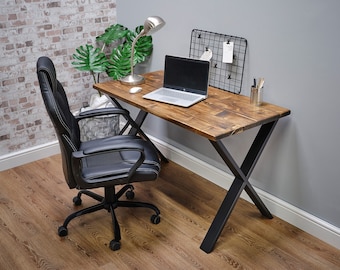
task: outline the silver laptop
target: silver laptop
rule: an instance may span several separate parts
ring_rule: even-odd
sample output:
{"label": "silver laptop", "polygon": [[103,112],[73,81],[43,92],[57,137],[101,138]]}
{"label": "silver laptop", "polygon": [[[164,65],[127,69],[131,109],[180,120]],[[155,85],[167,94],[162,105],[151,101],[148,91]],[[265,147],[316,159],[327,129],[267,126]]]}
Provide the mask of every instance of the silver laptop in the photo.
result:
{"label": "silver laptop", "polygon": [[188,107],[202,100],[206,99],[208,95],[209,75],[210,62],[209,61],[194,59],[165,55],[165,61],[164,76],[163,87],[153,91],[143,96],[144,98],[167,103],[184,107]]}

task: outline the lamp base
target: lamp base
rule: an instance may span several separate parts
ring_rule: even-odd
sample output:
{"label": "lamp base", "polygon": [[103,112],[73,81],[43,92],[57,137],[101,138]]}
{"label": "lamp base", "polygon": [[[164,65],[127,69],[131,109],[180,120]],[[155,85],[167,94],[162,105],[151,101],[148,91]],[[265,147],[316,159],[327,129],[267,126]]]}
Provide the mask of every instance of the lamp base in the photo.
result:
{"label": "lamp base", "polygon": [[144,83],[145,80],[143,76],[134,74],[133,75],[129,75],[125,77],[120,79],[120,82],[125,85],[138,85]]}

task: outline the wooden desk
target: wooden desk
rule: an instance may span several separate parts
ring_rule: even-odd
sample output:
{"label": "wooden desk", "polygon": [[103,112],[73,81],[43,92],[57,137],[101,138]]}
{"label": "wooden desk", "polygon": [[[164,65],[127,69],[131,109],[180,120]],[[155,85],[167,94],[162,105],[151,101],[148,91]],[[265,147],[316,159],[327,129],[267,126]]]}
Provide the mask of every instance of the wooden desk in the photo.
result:
{"label": "wooden desk", "polygon": [[[208,93],[208,98],[188,108],[184,108],[144,99],[141,97],[145,94],[161,87],[163,80],[163,71],[156,71],[145,75],[146,82],[140,86],[144,89],[136,94],[129,94],[130,86],[123,85],[117,81],[110,81],[94,85],[94,88],[109,95],[117,105],[121,107],[117,99],[121,100],[140,109],[140,111],[135,121],[139,127],[142,125],[148,113],[155,115],[200,135],[208,139],[234,175],[235,178],[212,223],[200,247],[203,250],[208,253],[212,251],[215,244],[235,205],[244,189],[262,214],[268,218],[272,218],[271,214],[262,201],[248,180],[272,132],[277,122],[280,118],[290,114],[290,110],[272,104],[266,103],[259,107],[250,104],[249,97],[238,95],[210,87]],[[240,133],[255,126],[261,126],[241,166],[237,164],[221,140],[222,138]]]}

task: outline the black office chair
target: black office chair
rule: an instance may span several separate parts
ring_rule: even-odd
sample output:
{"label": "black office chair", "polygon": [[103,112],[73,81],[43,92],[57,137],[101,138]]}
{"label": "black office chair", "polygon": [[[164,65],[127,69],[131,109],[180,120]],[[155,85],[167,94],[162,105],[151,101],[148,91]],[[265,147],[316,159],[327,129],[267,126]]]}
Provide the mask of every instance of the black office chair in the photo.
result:
{"label": "black office chair", "polygon": [[[98,109],[82,113],[76,117],[70,112],[68,101],[62,85],[57,79],[54,64],[48,57],[40,57],[37,62],[37,73],[43,99],[48,113],[52,121],[58,138],[61,151],[63,172],[69,188],[76,188],[80,190],[78,194],[73,200],[75,205],[81,205],[81,195],[86,194],[101,203],[78,211],[68,216],[58,230],[59,236],[66,236],[68,232],[67,226],[73,218],[99,210],[104,208],[111,213],[113,225],[114,238],[109,245],[112,250],[118,250],[121,246],[120,242],[121,238],[119,225],[114,210],[118,207],[144,207],[152,209],[155,213],[151,217],[151,222],[157,225],[160,221],[160,210],[152,204],[132,201],[122,201],[118,199],[125,193],[126,197],[131,200],[134,196],[133,186],[129,183],[156,180],[160,171],[160,162],[155,148],[150,141],[144,140],[139,136],[129,135],[121,135],[81,142],[78,121],[87,117],[112,114],[119,115],[127,115],[128,111],[117,108]],[[104,197],[103,197],[87,189],[104,187]],[[115,185],[125,185],[116,194]]]}

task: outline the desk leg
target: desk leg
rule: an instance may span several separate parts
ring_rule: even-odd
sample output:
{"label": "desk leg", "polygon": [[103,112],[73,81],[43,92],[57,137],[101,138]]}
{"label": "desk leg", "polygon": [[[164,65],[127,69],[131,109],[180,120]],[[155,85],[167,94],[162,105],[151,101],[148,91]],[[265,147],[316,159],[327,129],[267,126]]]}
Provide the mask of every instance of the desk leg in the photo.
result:
{"label": "desk leg", "polygon": [[[278,120],[262,125],[256,137],[255,138],[253,143],[241,167],[241,170],[246,173],[248,180],[259,158],[262,153],[264,148],[270,137],[278,121]],[[260,198],[249,182],[248,181],[246,187],[245,185],[245,190],[254,203],[260,211],[262,215],[266,217],[271,219],[273,217]]]}
{"label": "desk leg", "polygon": [[135,120],[134,121],[138,127],[139,128],[132,127],[129,132],[130,135],[136,135],[140,130],[140,128],[146,118],[146,117],[148,113],[144,112],[146,111],[140,110]]}
{"label": "desk leg", "polygon": [[136,135],[137,133],[146,140],[150,141],[154,147],[157,152],[159,156],[162,161],[167,163],[168,161],[168,160],[159,150],[152,142],[148,137],[142,130],[141,127],[148,114],[148,113],[142,110],[140,110],[135,120],[132,120],[131,116],[130,118],[131,120],[134,124],[131,128],[129,132],[130,135]]}
{"label": "desk leg", "polygon": [[235,176],[235,178],[222,203],[205,237],[200,247],[205,253],[210,253],[213,249],[217,240],[221,233],[233,209],[243,190],[244,189],[253,201],[263,215],[269,218],[273,217],[262,201],[254,189],[248,181],[249,178],[277,122],[277,120],[272,122],[262,125],[249,150],[240,168],[221,141],[211,141],[211,142],[226,164]]}
{"label": "desk leg", "polygon": [[[126,120],[131,124],[131,128],[129,132],[129,135],[136,135],[137,133],[144,139],[151,142],[158,154],[160,158],[163,162],[168,162],[168,160],[159,150],[152,142],[148,137],[143,131],[141,127],[148,114],[148,113],[142,110],[140,110],[135,120],[133,120],[129,113]],[[110,98],[111,100],[118,108],[123,109],[121,105],[115,98],[111,97]]]}

